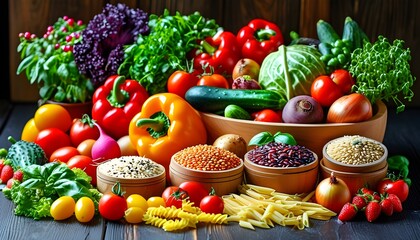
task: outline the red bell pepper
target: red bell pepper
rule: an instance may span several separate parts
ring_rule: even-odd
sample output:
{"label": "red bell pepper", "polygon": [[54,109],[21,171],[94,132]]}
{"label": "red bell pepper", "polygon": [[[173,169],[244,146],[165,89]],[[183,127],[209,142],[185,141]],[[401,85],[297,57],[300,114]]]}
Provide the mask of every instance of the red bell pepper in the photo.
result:
{"label": "red bell pepper", "polygon": [[198,52],[194,58],[194,69],[202,69],[204,65],[206,67],[205,71],[210,72],[207,68],[212,68],[214,73],[224,74],[230,76],[236,64],[241,58],[241,51],[237,42],[236,36],[232,33],[227,31],[220,31],[212,37],[208,37],[203,40],[200,44],[203,50]]}
{"label": "red bell pepper", "polygon": [[265,57],[270,53],[277,50],[279,46],[283,44],[284,42],[283,36],[280,29],[276,24],[266,20],[262,19],[255,19],[250,21],[247,25],[241,28],[237,34],[237,40],[241,49],[241,53],[243,58],[249,58],[254,60],[261,65]]}
{"label": "red bell pepper", "polygon": [[129,123],[136,114],[141,111],[142,105],[149,96],[149,94],[141,84],[135,80],[127,79],[123,76],[113,75],[108,78],[103,85],[94,92],[93,98],[92,117],[103,129],[106,133],[115,139],[118,139],[128,134]]}

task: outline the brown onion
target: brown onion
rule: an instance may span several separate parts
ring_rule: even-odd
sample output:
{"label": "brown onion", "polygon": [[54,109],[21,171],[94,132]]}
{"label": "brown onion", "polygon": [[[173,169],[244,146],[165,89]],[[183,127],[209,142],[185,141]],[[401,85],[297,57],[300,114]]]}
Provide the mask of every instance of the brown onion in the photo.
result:
{"label": "brown onion", "polygon": [[328,111],[327,118],[327,122],[332,123],[353,123],[358,122],[365,121],[371,118],[373,114],[372,111],[372,105],[368,98],[362,94],[358,93],[352,93],[339,98],[333,102]]}
{"label": "brown onion", "polygon": [[336,213],[339,213],[344,204],[351,201],[351,194],[349,189],[346,183],[342,180],[334,176],[333,172],[331,172],[331,176],[322,180],[317,186],[315,193],[315,199],[317,203],[323,206]]}
{"label": "brown onion", "polygon": [[235,79],[241,76],[248,75],[252,79],[256,79],[254,80],[258,81],[258,78],[260,69],[260,65],[254,60],[247,58],[243,58],[238,61],[235,66],[232,73],[232,78]]}

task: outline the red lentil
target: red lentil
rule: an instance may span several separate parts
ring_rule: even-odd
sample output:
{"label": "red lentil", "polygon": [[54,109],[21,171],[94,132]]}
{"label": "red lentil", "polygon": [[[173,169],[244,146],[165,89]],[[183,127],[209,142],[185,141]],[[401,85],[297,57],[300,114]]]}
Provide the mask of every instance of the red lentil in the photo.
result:
{"label": "red lentil", "polygon": [[190,169],[206,171],[219,171],[231,169],[239,166],[242,160],[233,153],[221,148],[216,147],[211,145],[202,144],[186,148],[174,154],[173,157],[174,161],[183,166]]}

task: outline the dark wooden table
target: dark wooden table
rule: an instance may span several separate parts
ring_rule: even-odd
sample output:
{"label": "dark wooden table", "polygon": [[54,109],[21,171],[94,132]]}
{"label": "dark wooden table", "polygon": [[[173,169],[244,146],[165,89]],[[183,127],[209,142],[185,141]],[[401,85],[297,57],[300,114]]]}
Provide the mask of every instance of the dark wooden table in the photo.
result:
{"label": "dark wooden table", "polygon": [[[390,155],[399,154],[404,155],[410,159],[410,177],[413,183],[410,189],[410,194],[403,206],[405,210],[390,217],[382,217],[373,223],[368,223],[361,215],[352,222],[342,223],[335,218],[328,221],[311,220],[311,227],[301,230],[288,227],[277,226],[270,229],[256,229],[255,231],[242,228],[236,223],[231,223],[227,225],[200,225],[195,229],[177,232],[166,232],[159,228],[143,224],[137,225],[126,224],[119,222],[109,222],[97,217],[87,224],[79,223],[74,217],[63,221],[54,221],[50,219],[34,220],[30,218],[15,216],[13,212],[14,204],[0,193],[0,239],[58,239],[62,240],[89,239],[219,239],[350,239],[385,239],[400,240],[420,239],[420,123],[420,109],[411,108],[397,115],[394,109],[388,109],[388,122],[384,142],[388,149]],[[36,103],[28,103],[12,104],[6,101],[0,101],[0,147],[10,147],[7,139],[9,135],[19,139],[24,125],[34,114],[36,110]]]}

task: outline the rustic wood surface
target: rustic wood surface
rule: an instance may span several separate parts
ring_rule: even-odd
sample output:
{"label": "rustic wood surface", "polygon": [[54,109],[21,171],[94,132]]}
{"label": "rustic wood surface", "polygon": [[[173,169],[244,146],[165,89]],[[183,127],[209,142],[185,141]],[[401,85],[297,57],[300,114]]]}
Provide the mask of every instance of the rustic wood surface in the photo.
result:
{"label": "rustic wood surface", "polygon": [[[420,77],[420,68],[416,68],[420,63],[420,46],[418,38],[420,29],[417,15],[420,10],[420,0],[378,0],[374,1],[346,0],[335,1],[329,0],[244,0],[240,1],[218,0],[151,0],[147,1],[125,0],[30,0],[8,0],[9,9],[1,9],[2,13],[9,14],[9,33],[8,37],[9,47],[5,49],[9,55],[9,79],[4,78],[0,81],[4,82],[10,80],[10,99],[14,101],[35,101],[38,97],[38,87],[29,84],[24,74],[16,76],[16,70],[20,60],[16,48],[19,42],[18,35],[21,32],[29,31],[40,35],[44,33],[47,26],[52,24],[60,17],[66,15],[87,22],[100,12],[105,4],[120,2],[125,3],[131,7],[137,7],[148,13],[161,14],[166,7],[173,13],[177,11],[186,14],[198,11],[205,17],[215,19],[219,25],[230,31],[236,32],[254,18],[263,18],[277,23],[281,28],[287,44],[290,40],[289,35],[290,31],[296,31],[303,36],[316,37],[316,22],[320,19],[328,20],[341,34],[345,17],[350,15],[364,29],[371,40],[375,40],[378,35],[383,35],[391,39],[403,39],[411,50],[413,58],[411,64],[414,76]],[[412,102],[406,105],[410,106],[420,106],[420,84],[417,80],[414,87],[415,95]],[[9,93],[5,91],[5,95],[9,95]]]}
{"label": "rustic wood surface", "polygon": [[[420,139],[420,126],[417,122],[420,117],[420,108],[408,108],[406,111],[397,115],[394,108],[388,110],[388,122],[384,142],[388,149],[390,155],[399,154],[404,155],[410,159],[410,172],[409,176],[412,180],[413,184],[410,189],[410,194],[403,206],[405,210],[390,217],[382,217],[373,223],[368,223],[363,215],[359,215],[354,221],[343,224],[334,218],[328,221],[322,221],[310,220],[311,227],[301,230],[279,226],[269,229],[258,229],[254,231],[242,228],[236,223],[221,226],[200,224],[196,229],[176,232],[166,232],[162,229],[144,224],[134,225],[121,222],[108,222],[97,216],[93,221],[86,224],[79,223],[74,217],[63,221],[55,221],[51,219],[35,220],[30,218],[20,217],[13,214],[14,204],[0,193],[0,239],[26,240],[53,239],[67,240],[82,239],[182,239],[254,239],[258,240],[283,239],[370,239],[385,239],[400,240],[420,239],[420,206],[419,202],[420,196]],[[36,103],[28,103],[12,104],[7,101],[0,101],[0,147],[10,147],[7,136],[12,136],[19,140],[24,124],[34,115],[37,108]]]}

